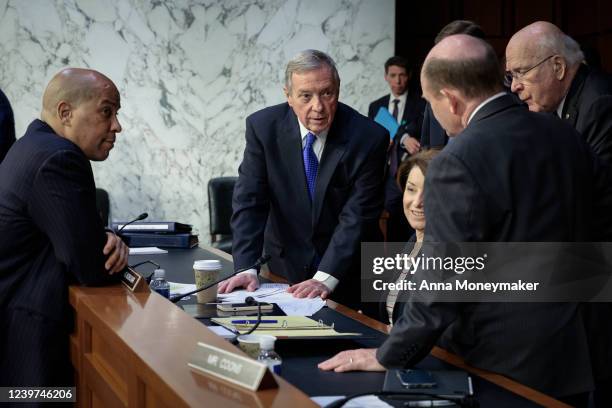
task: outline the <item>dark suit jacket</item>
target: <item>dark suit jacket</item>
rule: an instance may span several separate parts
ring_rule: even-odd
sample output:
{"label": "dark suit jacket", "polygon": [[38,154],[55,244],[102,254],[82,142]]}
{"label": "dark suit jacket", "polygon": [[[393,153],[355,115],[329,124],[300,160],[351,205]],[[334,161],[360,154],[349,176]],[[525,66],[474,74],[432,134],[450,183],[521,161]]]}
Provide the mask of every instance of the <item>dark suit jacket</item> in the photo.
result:
{"label": "dark suit jacket", "polygon": [[[393,138],[393,144],[389,148],[387,160],[390,165],[387,172],[385,182],[385,197],[384,208],[389,212],[389,218],[387,222],[387,240],[394,242],[404,242],[415,232],[407,222],[403,214],[402,199],[403,193],[398,187],[395,179],[397,171],[402,158],[406,152],[400,142],[403,135],[407,133],[419,140],[421,137],[421,131],[423,120],[423,113],[425,106],[425,101],[420,97],[408,93],[403,112],[402,120],[399,128]],[[370,104],[368,111],[368,117],[373,120],[381,107],[388,109],[389,101],[391,96],[390,94],[376,100]],[[394,162],[395,166],[391,166]]]}
{"label": "dark suit jacket", "polygon": [[[272,256],[269,265],[272,271],[285,277],[293,284],[311,278],[316,270],[316,261],[321,260],[318,269],[339,279],[340,283],[333,295],[337,299],[350,282],[353,289],[358,288],[360,241],[375,240],[382,203],[382,184],[385,155],[388,144],[388,136],[386,131],[346,105],[339,103],[320,161],[313,204],[309,199],[302,156],[302,142],[297,118],[288,104],[284,103],[264,109],[249,116],[246,121],[246,146],[233,196],[233,214],[231,222],[233,234],[233,258],[236,269],[248,267],[254,263],[263,251]],[[358,291],[350,294],[354,301],[360,295]]]}
{"label": "dark suit jacket", "polygon": [[570,87],[563,107],[562,118],[574,126],[601,159],[612,165],[612,76],[592,70],[585,65],[581,65]]}
{"label": "dark suit jacket", "polygon": [[0,89],[0,163],[2,162],[7,152],[15,141],[15,133],[14,118],[10,103],[4,93]]}
{"label": "dark suit jacket", "polygon": [[421,147],[424,149],[432,149],[430,148],[441,149],[448,143],[448,136],[434,116],[429,103],[427,103],[425,109],[421,133]]}
{"label": "dark suit jacket", "polygon": [[[439,242],[494,241],[588,241],[591,237],[593,198],[596,191],[594,172],[595,159],[590,150],[574,129],[550,115],[531,113],[507,95],[490,102],[478,111],[465,130],[435,158],[429,166],[425,188],[426,240]],[[593,381],[584,323],[575,303],[484,303],[468,304],[412,302],[405,306],[402,318],[394,327],[389,338],[378,351],[378,358],[384,366],[406,366],[418,362],[440,338],[443,346],[457,353],[474,366],[500,373],[551,395],[559,397],[589,391]]]}
{"label": "dark suit jacket", "polygon": [[[399,129],[393,139],[395,146],[399,146],[400,148],[391,151],[397,155],[397,163],[401,163],[401,157],[405,151],[401,147],[399,142],[402,136],[407,133],[418,140],[421,138],[421,131],[423,120],[423,115],[425,107],[425,102],[421,97],[408,94],[404,108],[402,119]],[[381,107],[388,109],[390,94],[376,100],[369,105],[368,113],[368,117],[373,120]],[[397,169],[392,169],[393,176]]]}
{"label": "dark suit jacket", "polygon": [[103,284],[113,280],[104,269],[105,260],[102,251],[107,238],[96,210],[94,179],[89,161],[75,144],[59,136],[44,122],[35,120],[28,128],[24,136],[16,142],[0,166],[0,386],[52,386],[69,384],[73,381],[69,355],[68,339],[73,319],[68,302],[68,285],[74,283],[90,285]]}

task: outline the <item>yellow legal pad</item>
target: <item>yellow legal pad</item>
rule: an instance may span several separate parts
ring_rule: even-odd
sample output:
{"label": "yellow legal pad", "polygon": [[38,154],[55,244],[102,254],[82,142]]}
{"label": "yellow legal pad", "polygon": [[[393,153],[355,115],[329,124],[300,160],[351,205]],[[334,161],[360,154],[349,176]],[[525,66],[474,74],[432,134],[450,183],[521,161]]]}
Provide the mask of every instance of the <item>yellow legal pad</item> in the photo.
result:
{"label": "yellow legal pad", "polygon": [[[320,321],[316,321],[310,318],[302,316],[262,316],[262,322],[253,333],[256,334],[265,334],[277,337],[320,337],[343,336],[361,336],[361,333],[340,333],[335,330],[333,326],[327,325]],[[254,316],[234,316],[223,318],[213,318],[212,321],[229,329],[241,333],[248,332],[254,324],[251,324],[257,320]],[[277,321],[273,323],[267,323],[272,320]],[[236,323],[243,320],[246,323]]]}

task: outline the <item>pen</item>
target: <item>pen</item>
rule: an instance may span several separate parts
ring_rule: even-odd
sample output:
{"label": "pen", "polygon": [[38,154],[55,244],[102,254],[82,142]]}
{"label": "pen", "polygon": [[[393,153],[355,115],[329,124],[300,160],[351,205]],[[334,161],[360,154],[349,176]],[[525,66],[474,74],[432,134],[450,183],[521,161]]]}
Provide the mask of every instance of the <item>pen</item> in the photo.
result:
{"label": "pen", "polygon": [[[233,320],[232,319],[231,324],[243,324],[241,325],[248,324],[256,324],[257,322],[257,320]],[[278,321],[276,320],[261,320],[261,323],[278,323]]]}

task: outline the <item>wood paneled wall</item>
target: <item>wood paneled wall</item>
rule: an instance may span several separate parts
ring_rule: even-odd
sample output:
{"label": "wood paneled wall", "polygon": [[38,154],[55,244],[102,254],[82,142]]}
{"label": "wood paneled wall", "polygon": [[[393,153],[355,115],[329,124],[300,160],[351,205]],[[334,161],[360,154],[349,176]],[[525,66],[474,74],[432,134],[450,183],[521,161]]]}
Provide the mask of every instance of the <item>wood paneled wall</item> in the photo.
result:
{"label": "wood paneled wall", "polygon": [[494,47],[500,57],[504,55],[506,45],[510,37],[521,28],[535,21],[544,20],[554,23],[583,46],[588,58],[595,53],[599,55],[599,62],[592,59],[591,64],[600,64],[605,71],[612,72],[612,2],[607,0],[439,0],[411,1],[396,0],[396,54],[405,56],[418,71],[424,58],[433,45],[433,40],[440,29],[453,20],[460,19],[472,20],[480,25],[487,35],[487,39]]}

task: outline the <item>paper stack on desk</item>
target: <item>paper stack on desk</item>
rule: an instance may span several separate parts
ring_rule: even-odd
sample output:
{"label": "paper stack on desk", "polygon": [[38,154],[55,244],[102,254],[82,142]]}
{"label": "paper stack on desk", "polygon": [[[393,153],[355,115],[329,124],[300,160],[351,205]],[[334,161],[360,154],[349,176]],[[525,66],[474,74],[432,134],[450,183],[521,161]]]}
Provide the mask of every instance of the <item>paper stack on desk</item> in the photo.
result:
{"label": "paper stack on desk", "polygon": [[280,307],[287,316],[310,316],[317,312],[325,305],[325,301],[319,297],[310,299],[302,298],[295,298],[291,293],[287,293],[288,284],[270,283],[264,283],[255,292],[249,292],[245,290],[239,290],[226,294],[219,294],[218,299],[223,303],[244,303],[246,297],[252,296],[256,300],[260,302],[275,303]]}
{"label": "paper stack on desk", "polygon": [[[266,334],[274,336],[278,338],[305,337],[324,337],[347,336],[360,336],[362,333],[340,333],[335,330],[333,326],[329,326],[320,321],[316,321],[307,317],[301,316],[265,316],[264,320],[253,333],[256,334]],[[250,330],[256,320],[251,316],[234,316],[226,318],[213,318],[211,321],[236,332],[244,333]]]}

